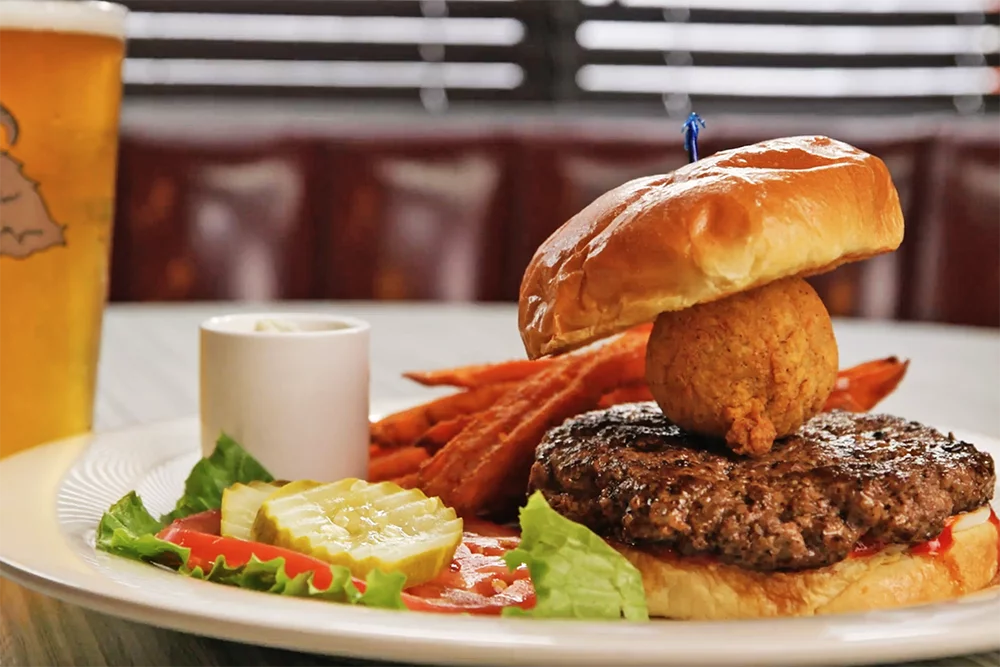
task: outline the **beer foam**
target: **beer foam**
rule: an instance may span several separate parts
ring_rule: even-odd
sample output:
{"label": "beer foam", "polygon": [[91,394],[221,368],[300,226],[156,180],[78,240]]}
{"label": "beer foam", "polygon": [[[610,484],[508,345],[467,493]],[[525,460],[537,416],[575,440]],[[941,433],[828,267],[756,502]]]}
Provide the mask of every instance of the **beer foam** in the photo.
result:
{"label": "beer foam", "polygon": [[124,6],[102,1],[50,0],[0,0],[0,28],[93,34],[121,39],[125,39],[127,10]]}

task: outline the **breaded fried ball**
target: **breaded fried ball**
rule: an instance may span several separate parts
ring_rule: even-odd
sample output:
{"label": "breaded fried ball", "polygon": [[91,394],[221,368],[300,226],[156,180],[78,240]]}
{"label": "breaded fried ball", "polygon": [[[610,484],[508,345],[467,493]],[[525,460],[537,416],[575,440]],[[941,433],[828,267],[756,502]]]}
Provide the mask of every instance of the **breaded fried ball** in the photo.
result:
{"label": "breaded fried ball", "polygon": [[666,416],[677,425],[689,431],[722,438],[734,452],[751,456],[769,452],[775,439],[790,434],[820,411],[835,385],[838,369],[838,351],[829,314],[813,288],[801,278],[788,278],[720,300],[658,315],[647,346],[646,373],[651,393]]}

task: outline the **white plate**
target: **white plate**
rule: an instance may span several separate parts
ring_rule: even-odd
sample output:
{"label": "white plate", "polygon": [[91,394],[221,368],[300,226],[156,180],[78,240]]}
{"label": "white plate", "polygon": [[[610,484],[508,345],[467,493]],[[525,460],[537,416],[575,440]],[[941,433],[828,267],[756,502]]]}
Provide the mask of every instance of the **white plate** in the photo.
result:
{"label": "white plate", "polygon": [[[725,622],[586,623],[462,617],[365,609],[310,600],[281,598],[189,579],[93,550],[94,530],[103,510],[129,490],[136,488],[154,514],[171,509],[198,454],[199,428],[194,418],[52,443],[0,461],[0,573],[16,582],[74,604],[156,626],[232,640],[326,654],[411,662],[606,665],[768,665],[867,664],[958,655],[1000,649],[1000,592],[996,589],[954,602],[887,612],[781,620]],[[967,438],[1000,459],[1000,441],[967,434]]]}

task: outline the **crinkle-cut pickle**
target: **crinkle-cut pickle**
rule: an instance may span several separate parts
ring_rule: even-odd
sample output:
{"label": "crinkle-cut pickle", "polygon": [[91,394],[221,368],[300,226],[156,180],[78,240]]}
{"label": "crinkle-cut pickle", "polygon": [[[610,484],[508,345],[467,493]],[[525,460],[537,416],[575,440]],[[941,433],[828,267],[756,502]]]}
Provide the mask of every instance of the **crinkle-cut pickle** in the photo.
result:
{"label": "crinkle-cut pickle", "polygon": [[234,484],[223,491],[221,505],[221,536],[250,540],[251,529],[258,510],[266,498],[280,488],[277,484],[255,481],[248,484],[238,483]]}
{"label": "crinkle-cut pickle", "polygon": [[319,481],[302,480],[294,482],[277,481],[273,482],[252,481],[247,484],[237,483],[223,490],[221,509],[221,535],[250,541],[253,524],[259,509],[263,502],[270,497],[291,494],[320,485]]}
{"label": "crinkle-cut pickle", "polygon": [[404,489],[391,482],[370,483],[355,479],[344,479],[291,494],[275,494],[264,501],[258,512],[251,531],[252,539],[308,554],[330,563],[348,567],[354,576],[364,578],[372,569],[405,573],[407,587],[431,580],[449,564],[463,537],[463,523],[454,510],[445,506],[438,497],[429,498],[418,489]]}

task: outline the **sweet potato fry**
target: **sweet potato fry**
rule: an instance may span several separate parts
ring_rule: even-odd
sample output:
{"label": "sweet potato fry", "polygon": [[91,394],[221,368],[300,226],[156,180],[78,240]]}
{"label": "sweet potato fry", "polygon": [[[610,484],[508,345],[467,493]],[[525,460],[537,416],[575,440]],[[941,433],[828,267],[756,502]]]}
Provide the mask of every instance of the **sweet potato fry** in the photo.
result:
{"label": "sweet potato fry", "polygon": [[476,365],[431,371],[415,371],[404,373],[404,376],[426,386],[450,386],[468,388],[476,388],[486,385],[523,380],[545,368],[553,362],[551,358],[535,360],[514,360],[491,364]]}
{"label": "sweet potato fry", "polygon": [[488,409],[474,416],[471,423],[420,469],[425,491],[433,495],[450,494],[478,464],[493,442],[505,440],[521,418],[526,419],[573,378],[575,371],[572,364],[565,361],[554,365],[524,383]]}
{"label": "sweet potato fry", "polygon": [[[547,368],[558,360],[568,357],[585,357],[593,351],[592,347],[570,352],[563,357],[549,357],[532,360],[513,360],[489,364],[475,365],[428,371],[413,371],[402,374],[408,378],[426,386],[451,386],[467,388],[474,388],[490,384],[524,380]],[[650,323],[636,326],[627,332],[631,335],[648,335],[654,326]]]}
{"label": "sweet potato fry", "polygon": [[405,489],[415,488],[419,487],[420,479],[419,471],[404,476],[393,479],[392,481],[401,487]]}
{"label": "sweet potato fry", "polygon": [[415,443],[416,446],[421,447],[432,453],[436,453],[440,449],[456,436],[472,421],[473,415],[461,415],[450,420],[438,422],[426,431]]}
{"label": "sweet potato fry", "polygon": [[469,425],[421,468],[421,486],[427,495],[437,495],[460,514],[470,516],[505,505],[512,497],[523,494],[536,445],[547,430],[574,415],[595,407],[601,396],[614,387],[642,377],[644,371],[646,332],[624,334],[609,343],[586,354],[558,358],[547,368],[505,395],[490,408],[476,415]]}
{"label": "sweet potato fry", "polygon": [[866,412],[872,409],[895,389],[904,377],[908,368],[909,360],[902,361],[895,356],[867,362],[839,371],[834,389],[824,406],[824,410],[839,409],[854,412]]}
{"label": "sweet potato fry", "polygon": [[602,396],[598,403],[599,408],[607,408],[618,404],[651,401],[654,400],[648,387],[645,383],[622,386],[612,390]]}
{"label": "sweet potato fry", "polygon": [[433,426],[439,422],[449,420],[461,415],[478,412],[490,406],[516,383],[503,383],[481,387],[446,396],[385,417],[371,425],[371,438],[374,443],[386,448],[398,447],[412,444]]}
{"label": "sweet potato fry", "polygon": [[494,440],[502,441],[513,428],[520,417],[528,418],[530,412],[539,406],[571,379],[574,371],[570,363],[563,361],[554,365],[522,384],[488,409],[474,416],[471,423],[455,438],[421,467],[422,489],[430,495],[452,494],[455,486],[475,468]]}
{"label": "sweet potato fry", "polygon": [[417,471],[421,463],[429,458],[430,454],[423,448],[411,446],[397,449],[369,462],[368,482],[379,482],[401,477]]}

